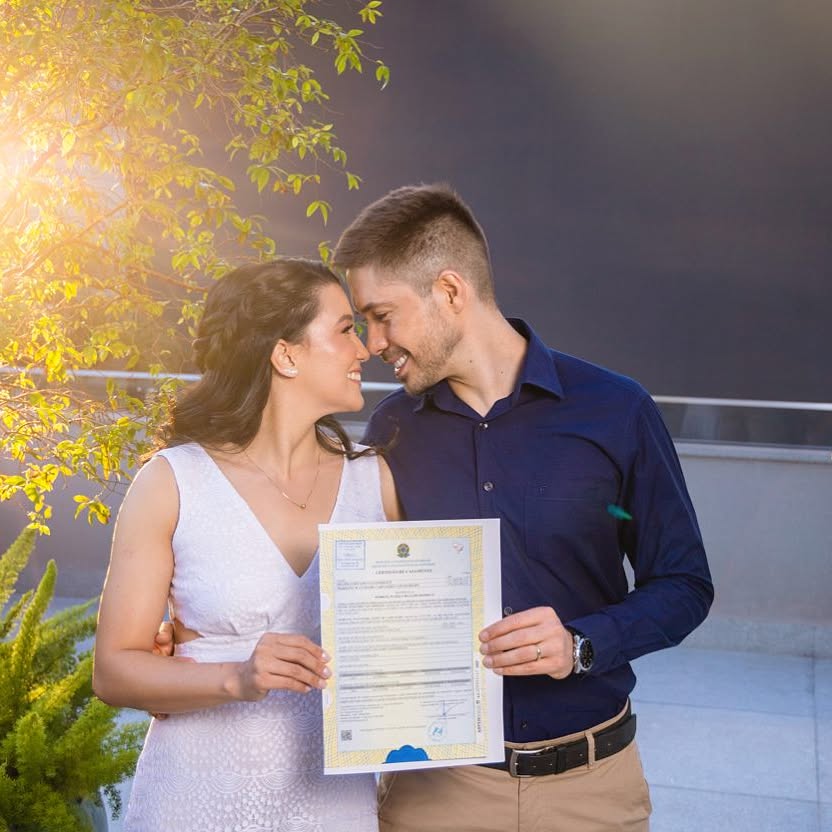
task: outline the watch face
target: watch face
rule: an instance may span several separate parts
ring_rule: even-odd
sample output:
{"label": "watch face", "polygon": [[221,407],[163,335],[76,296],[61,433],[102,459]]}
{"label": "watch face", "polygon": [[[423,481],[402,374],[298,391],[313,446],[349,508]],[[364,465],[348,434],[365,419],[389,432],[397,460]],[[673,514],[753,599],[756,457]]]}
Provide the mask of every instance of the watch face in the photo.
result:
{"label": "watch face", "polygon": [[587,670],[591,668],[594,656],[594,652],[591,641],[585,638],[579,642],[579,661],[582,669]]}

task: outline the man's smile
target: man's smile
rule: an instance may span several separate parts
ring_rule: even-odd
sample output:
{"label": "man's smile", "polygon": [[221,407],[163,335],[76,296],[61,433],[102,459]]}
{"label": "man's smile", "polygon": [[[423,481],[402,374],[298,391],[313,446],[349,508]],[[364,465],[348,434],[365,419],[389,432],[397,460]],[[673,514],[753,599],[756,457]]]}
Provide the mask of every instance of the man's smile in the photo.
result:
{"label": "man's smile", "polygon": [[408,359],[408,354],[402,354],[393,364],[394,374],[398,377],[402,369],[406,363]]}

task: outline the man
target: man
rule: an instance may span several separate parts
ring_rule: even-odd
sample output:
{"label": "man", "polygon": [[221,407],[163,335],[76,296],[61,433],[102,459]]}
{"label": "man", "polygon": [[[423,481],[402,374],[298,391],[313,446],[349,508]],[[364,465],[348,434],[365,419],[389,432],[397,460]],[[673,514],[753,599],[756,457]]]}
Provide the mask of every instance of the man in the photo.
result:
{"label": "man", "polygon": [[[388,362],[405,389],[388,396],[374,411],[364,439],[390,448],[387,455],[408,520],[500,517],[504,618],[480,633],[485,664],[504,677],[505,764],[422,770],[383,776],[380,794],[380,824],[388,832],[484,830],[647,830],[651,806],[634,739],[635,723],[628,699],[636,680],[628,662],[645,653],[680,643],[706,616],[714,593],[698,526],[674,448],[652,399],[638,384],[617,374],[547,348],[524,321],[505,319],[496,304],[486,237],[467,205],[446,186],[399,188],[366,208],[343,234],[334,252],[334,265],[345,272],[357,310],[366,318],[368,349]],[[636,588],[629,592],[622,561],[626,555],[633,567]]]}

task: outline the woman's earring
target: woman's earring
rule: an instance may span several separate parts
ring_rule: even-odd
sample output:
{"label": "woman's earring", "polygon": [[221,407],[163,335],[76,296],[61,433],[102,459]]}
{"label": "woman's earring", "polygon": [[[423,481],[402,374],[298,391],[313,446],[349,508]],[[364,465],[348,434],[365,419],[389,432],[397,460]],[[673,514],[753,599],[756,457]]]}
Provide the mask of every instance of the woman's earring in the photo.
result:
{"label": "woman's earring", "polygon": [[289,377],[296,377],[298,374],[298,369],[294,367],[285,367],[287,368],[282,368],[278,371],[283,375]]}

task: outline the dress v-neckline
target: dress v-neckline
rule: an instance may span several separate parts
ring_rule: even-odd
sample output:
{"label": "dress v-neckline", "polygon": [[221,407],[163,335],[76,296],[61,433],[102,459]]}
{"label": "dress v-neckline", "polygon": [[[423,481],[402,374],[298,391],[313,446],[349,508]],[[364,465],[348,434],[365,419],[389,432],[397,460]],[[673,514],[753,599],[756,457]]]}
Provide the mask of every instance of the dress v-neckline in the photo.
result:
{"label": "dress v-neckline", "polygon": [[[249,503],[238,490],[222,469],[218,463],[200,443],[194,443],[209,461],[221,479],[244,507],[262,534],[269,542],[278,555],[280,560],[297,580],[303,580],[310,572],[318,557],[320,547],[316,547],[315,551],[306,568],[302,573],[298,574],[287,559],[280,546],[271,536]],[[342,463],[337,492],[333,507],[327,522],[332,523],[341,502],[341,498],[345,477],[346,466],[348,459],[344,457]]]}

